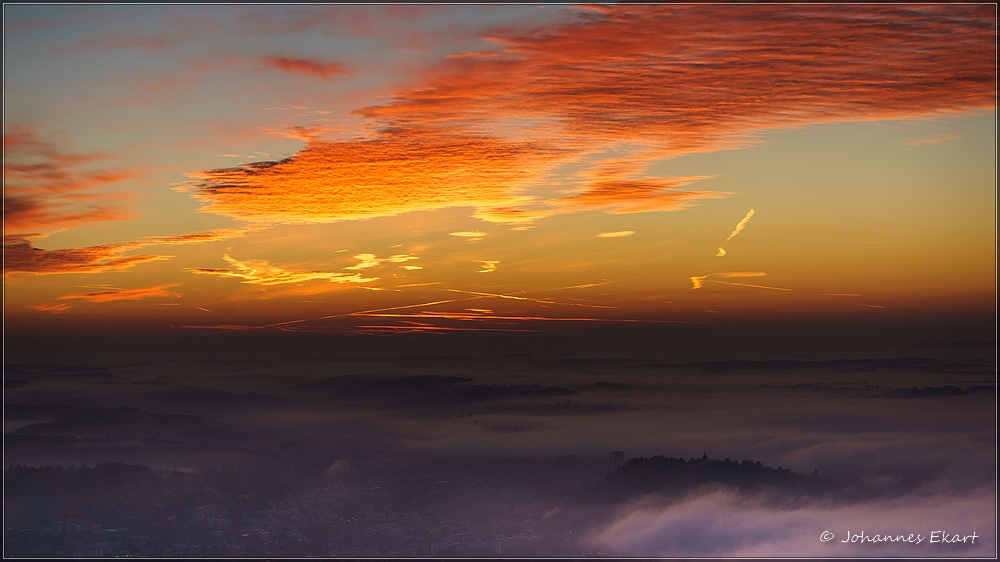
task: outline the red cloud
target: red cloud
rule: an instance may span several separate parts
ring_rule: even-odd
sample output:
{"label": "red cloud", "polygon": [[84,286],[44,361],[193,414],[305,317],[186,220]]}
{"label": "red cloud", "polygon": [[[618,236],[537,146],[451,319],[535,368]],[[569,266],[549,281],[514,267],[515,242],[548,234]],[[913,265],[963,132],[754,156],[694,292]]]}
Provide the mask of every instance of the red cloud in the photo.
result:
{"label": "red cloud", "polygon": [[280,56],[271,56],[269,57],[260,57],[259,60],[268,68],[281,70],[287,73],[296,73],[318,77],[325,80],[334,75],[341,74],[350,74],[346,67],[340,63],[336,62],[322,62],[310,59],[292,58]]}
{"label": "red cloud", "polygon": [[501,33],[491,38],[505,47],[505,58],[448,58],[424,87],[398,95],[392,103],[361,110],[362,115],[400,125],[443,123],[465,126],[472,120],[499,121],[509,117],[555,119],[581,143],[596,136],[611,139],[643,137],[675,150],[698,150],[710,144],[737,139],[754,130],[842,120],[895,118],[943,111],[993,108],[995,94],[995,7],[985,5],[861,6],[739,6],[619,5],[601,8],[572,24],[519,35]]}
{"label": "red cloud", "polygon": [[[419,88],[398,94],[389,103],[360,110],[377,132],[372,139],[341,142],[311,142],[302,152],[286,161],[204,172],[195,191],[211,211],[247,219],[292,222],[361,218],[458,205],[475,206],[477,217],[498,222],[528,221],[558,213],[603,209],[618,213],[678,209],[698,198],[722,196],[716,193],[680,191],[683,178],[651,178],[642,174],[651,162],[680,153],[728,148],[747,143],[763,130],[826,122],[888,119],[955,111],[993,109],[995,96],[995,7],[987,5],[622,5],[594,6],[575,21],[526,33],[498,32],[491,39],[503,49],[444,58]],[[560,187],[583,191],[576,195],[539,202],[526,194],[552,178],[548,173],[569,160],[589,167]],[[610,149],[626,155],[594,164],[589,159]],[[315,72],[289,63],[283,69]]]}
{"label": "red cloud", "polygon": [[673,178],[602,181],[591,184],[585,192],[553,201],[556,205],[564,205],[570,210],[607,209],[610,214],[623,214],[654,211],[680,210],[689,206],[694,200],[726,196],[722,193],[695,191],[684,191],[679,188],[705,177],[681,177]]}

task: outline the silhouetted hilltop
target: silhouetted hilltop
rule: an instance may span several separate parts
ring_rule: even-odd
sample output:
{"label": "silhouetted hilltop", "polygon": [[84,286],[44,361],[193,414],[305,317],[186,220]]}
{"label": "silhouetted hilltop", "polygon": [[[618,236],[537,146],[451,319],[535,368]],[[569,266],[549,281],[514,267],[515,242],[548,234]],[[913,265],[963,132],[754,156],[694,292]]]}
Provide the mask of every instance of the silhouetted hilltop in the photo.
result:
{"label": "silhouetted hilltop", "polygon": [[579,368],[625,368],[649,370],[695,370],[712,373],[747,371],[777,371],[827,369],[845,373],[860,373],[882,371],[899,372],[946,373],[961,374],[993,374],[996,362],[985,360],[978,360],[961,363],[936,359],[915,357],[893,358],[814,360],[730,360],[683,362],[653,361],[624,358],[609,358],[573,357],[554,360],[557,364]]}
{"label": "silhouetted hilltop", "polygon": [[751,490],[771,487],[797,493],[819,492],[826,487],[826,481],[816,476],[807,476],[795,473],[783,467],[772,468],[757,461],[744,460],[740,461],[709,459],[705,457],[687,460],[663,456],[650,457],[633,458],[597,483],[587,496],[594,501],[613,504],[647,494],[657,492],[672,494],[680,494],[706,484],[716,483],[735,487],[741,490]]}
{"label": "silhouetted hilltop", "polygon": [[[844,394],[861,392],[873,397],[890,398],[919,398],[935,396],[971,396],[981,394],[995,394],[995,385],[980,385],[970,386],[964,389],[953,385],[947,385],[939,387],[929,387],[919,388],[915,386],[908,388],[887,388],[883,390],[877,385],[864,385],[860,387],[848,386],[837,386],[813,383],[803,383],[791,385],[774,385],[763,383],[757,386],[763,390],[798,390]],[[881,391],[876,394],[872,394],[876,391]]]}
{"label": "silhouetted hilltop", "polygon": [[594,384],[595,388],[607,390],[635,390],[642,389],[643,387],[636,385],[622,383],[606,382],[599,381]]}
{"label": "silhouetted hilltop", "polygon": [[66,419],[101,410],[105,408],[95,407],[56,406],[44,405],[37,405],[21,403],[4,404],[4,411],[3,415],[5,420]]}
{"label": "silhouetted hilltop", "polygon": [[988,393],[990,394],[995,393],[995,386],[989,385],[972,386],[964,389],[951,385],[947,385],[940,387],[927,387],[920,389],[917,387],[895,389],[884,393],[883,396],[894,398],[917,398],[933,396],[957,396],[981,394]]}
{"label": "silhouetted hilltop", "polygon": [[534,384],[528,385],[476,385],[462,386],[439,393],[440,398],[460,402],[475,402],[507,397],[546,397],[576,395],[576,391],[569,389],[557,387],[550,387]]}
{"label": "silhouetted hilltop", "polygon": [[188,386],[184,385],[168,385],[162,390],[160,396],[166,406],[201,409],[207,408],[216,411],[221,408],[231,408],[235,409],[250,408],[261,408],[278,406],[286,403],[284,399],[274,395],[254,392],[244,393],[230,392],[213,388]]}
{"label": "silhouetted hilltop", "polygon": [[420,395],[433,394],[444,388],[471,381],[470,377],[454,376],[422,375],[399,378],[385,378],[374,375],[358,374],[348,374],[324,379],[317,381],[300,384],[296,388],[314,390],[332,390],[342,394],[374,394],[382,396],[407,395],[414,393]]}
{"label": "silhouetted hilltop", "polygon": [[169,434],[173,432],[194,429],[200,425],[200,419],[196,416],[177,414],[151,413],[140,409],[125,407],[110,408],[96,407],[76,407],[66,406],[56,407],[21,404],[12,404],[5,407],[5,420],[42,419],[52,420],[32,424],[18,429],[15,433],[41,435],[47,434],[64,435],[94,435],[99,436],[112,435]]}
{"label": "silhouetted hilltop", "polygon": [[5,366],[5,378],[15,379],[24,379],[30,381],[73,381],[77,382],[90,380],[97,381],[118,381],[122,378],[110,372],[110,365],[72,365],[50,364],[11,364]]}
{"label": "silhouetted hilltop", "polygon": [[71,445],[75,444],[79,441],[77,437],[69,435],[37,435],[10,433],[4,434],[4,447],[10,447],[40,445]]}
{"label": "silhouetted hilltop", "polygon": [[57,467],[47,466],[43,467],[15,466],[9,467],[4,474],[4,495],[9,498],[35,498],[73,493],[85,490],[92,494],[104,494],[113,489],[135,486],[147,486],[162,479],[155,472],[145,466],[109,462],[90,467],[84,466]]}
{"label": "silhouetted hilltop", "polygon": [[570,389],[533,384],[525,385],[476,385],[466,384],[474,379],[461,376],[446,376],[426,375],[397,378],[383,378],[373,375],[363,375],[355,374],[335,377],[298,385],[298,389],[313,391],[328,390],[340,396],[356,396],[368,398],[418,400],[429,402],[439,401],[464,403],[485,401],[493,399],[511,397],[548,397],[577,395],[576,391]]}

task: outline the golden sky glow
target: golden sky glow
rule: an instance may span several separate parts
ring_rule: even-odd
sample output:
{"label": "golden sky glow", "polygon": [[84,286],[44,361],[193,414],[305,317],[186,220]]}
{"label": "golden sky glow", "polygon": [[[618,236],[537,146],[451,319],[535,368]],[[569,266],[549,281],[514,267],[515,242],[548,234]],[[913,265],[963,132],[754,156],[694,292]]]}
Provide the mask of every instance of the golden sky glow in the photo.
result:
{"label": "golden sky glow", "polygon": [[[995,291],[995,7],[989,5],[767,6],[614,5],[559,8],[422,6],[405,17],[379,6],[282,7],[278,6],[140,6],[115,19],[120,7],[6,6],[5,67],[4,262],[6,313],[10,322],[139,321],[164,328],[402,331],[477,329],[534,330],[556,321],[717,321],[722,313],[762,318],[935,310],[965,313],[990,309]],[[211,22],[212,37],[193,36],[176,25],[181,15]],[[451,291],[465,291],[461,308],[441,309]],[[587,317],[562,314],[590,306]]]}

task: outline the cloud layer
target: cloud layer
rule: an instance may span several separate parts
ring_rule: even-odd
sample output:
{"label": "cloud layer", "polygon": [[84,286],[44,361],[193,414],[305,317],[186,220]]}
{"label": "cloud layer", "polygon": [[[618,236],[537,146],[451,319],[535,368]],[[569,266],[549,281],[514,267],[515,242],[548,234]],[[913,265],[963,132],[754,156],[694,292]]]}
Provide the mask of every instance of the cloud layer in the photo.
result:
{"label": "cloud layer", "polygon": [[13,125],[4,132],[4,234],[16,236],[37,235],[42,231],[59,229],[90,222],[127,219],[133,216],[129,209],[121,205],[122,195],[94,191],[134,176],[136,172],[118,167],[108,167],[114,155],[98,153],[75,154],[66,152],[54,143],[40,139],[34,129]]}
{"label": "cloud layer", "polygon": [[424,88],[400,94],[391,104],[363,109],[362,114],[405,125],[449,123],[455,125],[507,116],[557,118],[570,134],[613,139],[647,137],[675,150],[695,150],[756,129],[849,119],[883,119],[931,112],[993,107],[995,11],[988,6],[853,6],[848,9],[820,6],[629,6],[596,7],[575,23],[521,34],[499,31],[490,38],[504,47],[499,57],[449,59]]}
{"label": "cloud layer", "polygon": [[[287,160],[200,172],[191,188],[207,211],[258,222],[328,222],[458,206],[475,207],[475,217],[494,222],[529,222],[554,214],[595,210],[624,213],[681,209],[698,199],[722,194],[677,189],[699,178],[656,178],[643,173],[650,163],[675,154],[735,147],[750,142],[762,130],[827,122],[894,118],[994,107],[994,10],[988,6],[744,6],[635,6],[591,7],[573,22],[524,32],[497,30],[489,37],[500,49],[449,57],[425,73],[420,86],[396,95],[388,103],[364,108],[357,113],[369,120],[371,137],[347,141],[311,141],[302,152]],[[547,185],[556,166],[568,162],[612,170],[559,179],[567,197],[526,196],[531,189]],[[589,159],[611,148],[623,151],[595,166]]]}

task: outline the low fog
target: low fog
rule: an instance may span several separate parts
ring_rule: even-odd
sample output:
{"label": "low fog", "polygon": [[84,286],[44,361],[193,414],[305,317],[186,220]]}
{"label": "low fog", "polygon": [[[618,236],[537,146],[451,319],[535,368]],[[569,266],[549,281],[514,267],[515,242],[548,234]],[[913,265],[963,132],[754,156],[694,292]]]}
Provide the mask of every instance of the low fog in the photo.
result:
{"label": "low fog", "polygon": [[[685,346],[646,334],[622,346],[569,344],[565,335],[526,335],[515,341],[464,342],[445,336],[330,336],[289,344],[276,335],[193,337],[134,345],[110,343],[102,350],[70,341],[24,340],[5,365],[5,515],[9,542],[21,556],[111,554],[398,556],[989,556],[995,552],[995,355],[992,341],[932,331],[869,344],[841,335],[838,345],[797,346],[777,338],[769,350],[748,336],[743,346]],[[923,542],[850,542],[850,534],[923,535]],[[143,494],[100,479],[118,473],[147,479]],[[92,536],[58,530],[56,521],[87,521]],[[933,531],[977,536],[973,542],[931,542]],[[655,472],[658,455],[672,460],[683,472]],[[621,450],[624,466],[617,466],[609,452]],[[118,499],[100,509],[97,497]]]}

